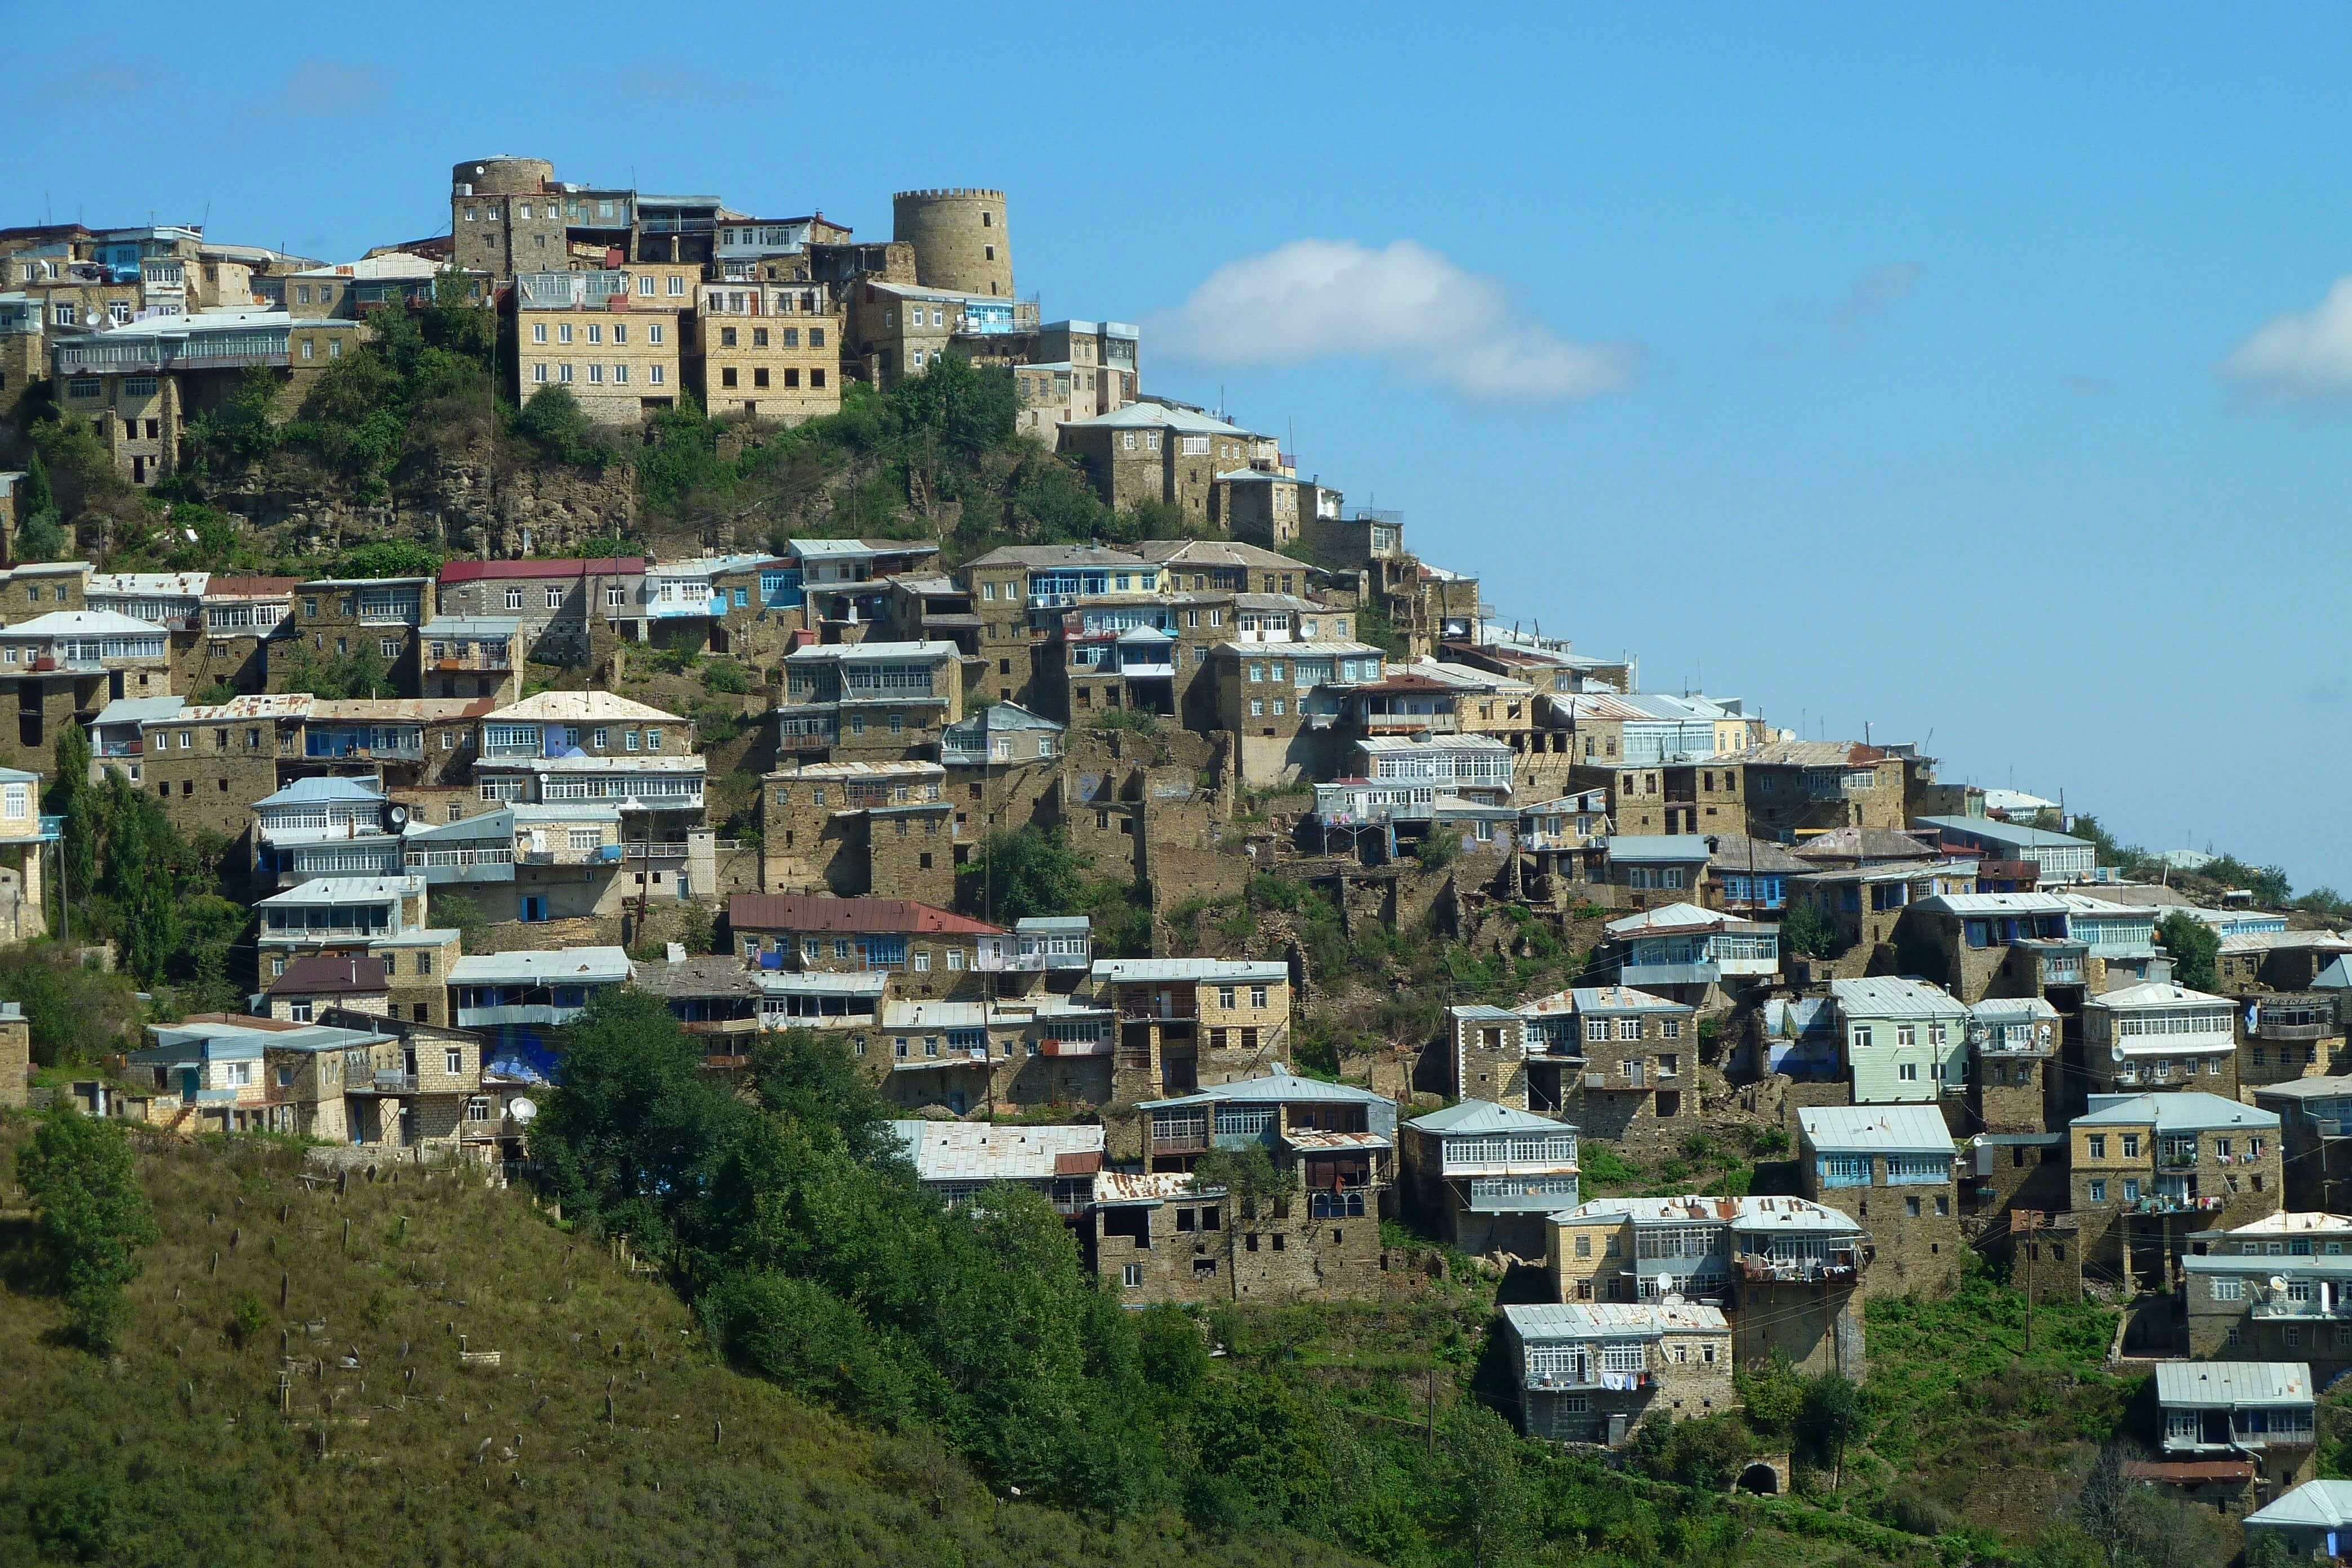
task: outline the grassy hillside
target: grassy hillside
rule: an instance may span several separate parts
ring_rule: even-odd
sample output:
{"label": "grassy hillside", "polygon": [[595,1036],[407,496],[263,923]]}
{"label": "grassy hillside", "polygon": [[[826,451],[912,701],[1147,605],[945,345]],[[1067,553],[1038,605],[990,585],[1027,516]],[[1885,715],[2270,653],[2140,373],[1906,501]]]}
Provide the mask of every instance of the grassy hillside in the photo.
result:
{"label": "grassy hillside", "polygon": [[[120,1354],[105,1362],[58,1342],[61,1320],[20,1210],[0,1218],[0,1563],[954,1563],[1340,1564],[1345,1554],[1289,1537],[1209,1540],[1175,1524],[1104,1527],[1024,1502],[994,1500],[934,1444],[868,1434],[715,1363],[674,1293],[555,1226],[523,1196],[449,1175],[306,1186],[293,1152],[247,1139],[231,1145],[159,1147],[142,1153],[141,1172],[164,1236],[132,1289],[134,1318]],[[288,1415],[280,1415],[281,1339],[293,1363]],[[461,1364],[460,1346],[500,1352],[497,1367]],[[0,1130],[7,1161],[26,1134],[21,1116]]]}

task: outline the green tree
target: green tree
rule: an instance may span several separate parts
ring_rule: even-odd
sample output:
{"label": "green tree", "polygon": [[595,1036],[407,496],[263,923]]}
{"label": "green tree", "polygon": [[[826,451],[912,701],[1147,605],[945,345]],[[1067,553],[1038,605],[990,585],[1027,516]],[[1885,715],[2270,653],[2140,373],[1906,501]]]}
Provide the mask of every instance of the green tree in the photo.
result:
{"label": "green tree", "polygon": [[440,571],[445,560],[442,552],[418,542],[406,540],[375,540],[348,550],[336,564],[335,574],[347,578],[406,577],[433,576]]}
{"label": "green tree", "polygon": [[138,1249],[160,1239],[148,1201],[137,1182],[133,1154],[122,1131],[110,1123],[83,1117],[68,1106],[51,1112],[16,1159],[16,1178],[37,1211],[40,1232],[58,1268],[73,1331],[88,1348],[103,1352],[114,1348],[128,1313],[123,1289],[141,1273]]}
{"label": "green tree", "polygon": [[2218,984],[2217,963],[2221,947],[2220,937],[2213,928],[2184,910],[2174,910],[2157,922],[2157,936],[2171,958],[2174,982],[2191,990],[2210,991]]}
{"label": "green tree", "polygon": [[897,1113],[838,1037],[806,1029],[763,1035],[752,1052],[751,1081],[762,1110],[788,1118],[804,1129],[824,1129],[835,1138],[853,1159],[868,1165],[905,1160],[905,1148],[890,1124]]}
{"label": "green tree", "polygon": [[1860,1384],[1832,1371],[1808,1379],[1794,1433],[1800,1446],[1818,1458],[1828,1460],[1832,1469],[1833,1485],[1842,1484],[1843,1459],[1850,1445],[1868,1439],[1868,1405]]}
{"label": "green tree", "polygon": [[1254,1212],[1259,1204],[1297,1193],[1300,1184],[1295,1169],[1276,1165],[1265,1145],[1254,1142],[1237,1148],[1212,1150],[1196,1163],[1192,1175],[1199,1187],[1223,1187],[1242,1203],[1245,1212]]}
{"label": "green tree", "polygon": [[89,777],[92,752],[87,731],[78,724],[69,724],[60,732],[53,752],[55,772],[48,799],[49,811],[63,816],[61,848],[62,883],[58,892],[61,900],[88,896],[97,889],[99,866],[99,806]]}
{"label": "green tree", "polygon": [[1830,957],[1837,952],[1837,934],[1828,920],[1811,902],[1791,903],[1784,912],[1780,928],[1780,939],[1784,948],[1801,955],[1811,957]]}
{"label": "green tree", "polygon": [[38,450],[35,449],[29,456],[24,480],[17,493],[18,515],[28,519],[55,511],[57,504],[48,476],[47,466]]}
{"label": "green tree", "polygon": [[1535,1521],[1533,1500],[1522,1469],[1522,1447],[1514,1432],[1495,1413],[1479,1404],[1464,1403],[1448,1415],[1441,1433],[1442,1455],[1437,1475],[1439,1509],[1448,1535],[1467,1545],[1473,1568],[1518,1562],[1533,1537]]}
{"label": "green tree", "polygon": [[1013,438],[1019,405],[1012,371],[1003,367],[974,368],[967,358],[952,353],[937,358],[921,374],[903,378],[885,395],[887,405],[909,433],[932,437],[951,452],[968,460]]}
{"label": "green tree", "polygon": [[1083,863],[1058,829],[1049,830],[1031,826],[989,834],[970,863],[959,872],[959,896],[968,910],[985,911],[986,917],[1006,926],[1024,918],[1063,915],[1074,912],[1083,897]]}
{"label": "green tree", "polygon": [[601,467],[613,456],[601,434],[568,388],[558,383],[541,386],[522,407],[516,419],[516,433],[536,445],[548,458],[576,466]]}

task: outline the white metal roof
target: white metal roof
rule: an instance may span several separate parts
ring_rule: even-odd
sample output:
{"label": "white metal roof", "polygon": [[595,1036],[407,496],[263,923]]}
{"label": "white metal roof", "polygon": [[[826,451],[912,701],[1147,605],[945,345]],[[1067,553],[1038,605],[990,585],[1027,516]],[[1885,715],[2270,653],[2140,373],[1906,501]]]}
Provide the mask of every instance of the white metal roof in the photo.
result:
{"label": "white metal roof", "polygon": [[289,907],[386,901],[424,893],[425,882],[423,877],[319,878],[257,901],[257,907]]}
{"label": "white metal roof", "polygon": [[679,716],[599,689],[543,692],[485,715],[485,723],[550,721],[572,722],[623,721],[636,721],[682,724],[687,721]]}
{"label": "white metal roof", "polygon": [[1661,1300],[1643,1303],[1589,1302],[1513,1304],[1502,1309],[1512,1332],[1523,1342],[1570,1342],[1591,1340],[1656,1339],[1669,1333],[1728,1332],[1727,1320],[1719,1309],[1704,1303]]}
{"label": "white metal roof", "polygon": [[1091,976],[1097,984],[1162,983],[1286,983],[1290,975],[1286,963],[1280,961],[1231,960],[1206,958],[1100,959],[1092,964]]}
{"label": "white metal roof", "polygon": [[32,639],[62,636],[115,636],[134,635],[163,637],[163,626],[109,610],[87,609],[76,611],[54,611],[0,629],[0,637],[10,639]]}
{"label": "white metal roof", "polygon": [[1964,1018],[1968,1010],[1962,1003],[1941,989],[1920,980],[1892,976],[1873,976],[1832,981],[1832,993],[1841,1011],[1851,1017],[1949,1020]]}
{"label": "white metal roof", "polygon": [[1054,1177],[1061,1156],[1100,1156],[1105,1148],[1105,1129],[1100,1126],[1050,1125],[1008,1126],[982,1123],[912,1120],[893,1121],[890,1126],[906,1145],[919,1179],[929,1182],[990,1180],[1043,1181]]}
{"label": "white metal roof", "polygon": [[1855,1105],[1801,1108],[1799,1116],[1803,1141],[1820,1152],[1867,1152],[1872,1153],[1951,1155],[1958,1150],[1940,1112],[1933,1107],[1912,1105]]}
{"label": "white metal roof", "polygon": [[2221,1409],[2250,1406],[2293,1406],[2315,1404],[2315,1384],[2308,1363],[2226,1362],[2163,1362],[2156,1367],[2158,1404],[2166,1407]]}
{"label": "white metal roof", "polygon": [[506,952],[461,957],[452,967],[449,978],[451,984],[512,983],[548,984],[626,982],[634,973],[626,952],[619,946],[589,946],[545,951]]}

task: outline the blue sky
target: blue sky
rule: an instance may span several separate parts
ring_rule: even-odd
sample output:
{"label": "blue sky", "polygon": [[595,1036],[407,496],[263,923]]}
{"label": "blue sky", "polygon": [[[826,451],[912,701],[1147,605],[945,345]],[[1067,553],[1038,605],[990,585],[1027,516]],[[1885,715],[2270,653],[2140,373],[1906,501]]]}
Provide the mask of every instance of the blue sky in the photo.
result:
{"label": "blue sky", "polygon": [[2352,689],[2336,640],[2347,564],[2344,400],[2352,388],[2352,262],[2338,214],[2351,11],[2034,8],[1929,16],[1891,7],[1190,8],[1179,20],[1066,5],[651,16],[640,7],[409,8],[396,25],[189,28],[179,13],[131,4],[98,63],[83,19],[36,10],[11,23],[26,103],[0,182],[0,222],[206,220],[215,235],[334,258],[446,227],[448,165],[493,152],[551,157],[563,178],[720,195],[741,210],[825,213],[881,237],[894,188],[977,183],[1006,187],[1018,282],[1048,313],[1143,321],[1146,388],[1211,402],[1295,443],[1305,468],[1409,518],[1409,541],[1429,559],[1482,575],[1496,608],[1596,651],[1636,650],[1651,687],[1743,696],[1807,732],[1927,741],[1947,776],[2040,790],[2153,847],[2212,844],[2352,889],[2352,839],[2311,828],[2352,763]]}

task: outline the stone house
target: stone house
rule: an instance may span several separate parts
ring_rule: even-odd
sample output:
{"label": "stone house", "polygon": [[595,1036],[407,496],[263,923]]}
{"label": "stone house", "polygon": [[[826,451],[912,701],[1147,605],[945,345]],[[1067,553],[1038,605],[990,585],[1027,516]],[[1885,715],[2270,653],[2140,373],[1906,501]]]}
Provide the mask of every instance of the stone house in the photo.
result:
{"label": "stone house", "polygon": [[2325,1381],[2352,1366],[2352,1218],[2322,1211],[2289,1211],[2233,1227],[2191,1232],[2180,1268],[2187,1327],[2187,1354],[2198,1361],[2305,1360]]}
{"label": "stone house", "polygon": [[[865,1034],[852,1034],[851,1051],[880,1082],[890,1102],[910,1111],[933,1108],[957,1117],[1058,1106],[1076,1113],[1098,1112],[1111,1101],[1114,1013],[1092,998],[1041,992],[1024,995],[969,1000],[884,1000],[879,1009],[870,1047]],[[897,990],[901,974],[892,974],[891,988]]]}
{"label": "stone house", "polygon": [[142,778],[181,832],[212,831],[234,840],[245,834],[255,803],[275,795],[279,786],[281,761],[301,758],[306,724],[318,700],[307,693],[243,696],[220,705],[189,706],[142,721]]}
{"label": "stone house", "polygon": [[2000,861],[2022,862],[2033,865],[2038,881],[2044,886],[2090,880],[2095,868],[2096,847],[2092,842],[2049,830],[1992,818],[1941,816],[1918,817],[1911,826],[1939,835],[1948,854],[1967,854]]}
{"label": "stone house", "polygon": [[2091,996],[2082,1009],[2084,1078],[2086,1094],[2135,1093],[2190,1089],[2230,1099],[2238,1096],[2236,1010],[2231,1000],[2166,983],[2133,984]]}
{"label": "stone house", "polygon": [[1627,891],[1622,896],[1625,905],[1640,909],[1654,902],[1669,904],[1690,903],[1705,885],[1714,852],[1714,843],[1706,837],[1686,834],[1667,835],[1614,835],[1606,839],[1606,875],[1611,884]]}
{"label": "stone house", "polygon": [[1293,1024],[1293,993],[1288,964],[1277,960],[1164,958],[1096,960],[1090,976],[1097,1005],[1116,1009],[1118,1019],[1114,1069],[1118,1098],[1139,1101],[1154,1096],[1185,1095],[1206,1086],[1233,1084],[1271,1068],[1286,1072]]}
{"label": "stone house", "polygon": [[1787,912],[1800,879],[1814,872],[1814,866],[1778,843],[1750,838],[1737,831],[1706,835],[1712,847],[1700,900],[1706,907],[1753,920],[1777,921]]}
{"label": "stone house", "polygon": [[447,984],[459,959],[459,934],[455,929],[433,927],[427,918],[426,881],[422,876],[320,878],[257,901],[260,974],[265,985],[283,977],[289,967],[306,954],[376,957],[384,963],[391,1016],[436,1024],[447,1023]]}
{"label": "stone house", "polygon": [[2352,952],[2352,939],[2332,930],[2224,931],[2216,963],[2216,990],[2233,995],[2263,991],[2290,993],[2313,989],[2322,973]]}
{"label": "stone house", "polygon": [[173,689],[184,694],[201,694],[223,686],[239,694],[259,693],[267,688],[269,643],[287,623],[300,578],[279,576],[228,576],[211,574],[204,593],[201,631],[173,637]]}
{"label": "stone house", "polygon": [[2078,1225],[2086,1272],[2098,1269],[2108,1279],[2162,1279],[2188,1249],[2191,1230],[2233,1227],[2280,1211],[2282,1194],[2280,1120],[2276,1114],[2199,1090],[2101,1098],[2069,1124],[2070,1207]]}
{"label": "stone house", "polygon": [[826,283],[810,280],[771,284],[730,279],[698,284],[696,312],[684,318],[687,384],[713,417],[736,416],[748,421],[789,426],[840,411],[840,363],[845,326],[842,310]]}
{"label": "stone house", "polygon": [[389,1012],[389,990],[383,960],[348,954],[313,954],[290,961],[286,971],[264,988],[268,1017],[297,1023],[310,1023],[323,1017],[328,1009],[338,1008],[382,1018]]}
{"label": "stone house", "polygon": [[1034,710],[1047,710],[1038,691],[1034,649],[1043,642],[1062,613],[1084,598],[1113,594],[1156,594],[1164,590],[1165,577],[1160,567],[1130,552],[1094,545],[1004,546],[966,563],[959,571],[980,622],[978,637],[981,657],[987,662],[981,684],[1001,700],[1016,701]]}
{"label": "stone house", "polygon": [[50,750],[62,725],[90,723],[111,700],[170,695],[172,673],[168,632],[162,626],[108,610],[58,610],[0,626],[0,694],[16,712],[13,741],[22,754]]}
{"label": "stone house", "polygon": [[1891,944],[1905,911],[1913,901],[1948,895],[1974,894],[1977,890],[1977,862],[1968,861],[1916,860],[1823,869],[1801,859],[1806,869],[1790,877],[1786,887],[1790,907],[1811,909],[1833,933],[1834,955]]}
{"label": "stone house", "polygon": [[446,1016],[424,1021],[478,1033],[485,1073],[516,1086],[551,1082],[557,1074],[562,1027],[577,1019],[598,994],[631,984],[634,972],[625,949],[601,945],[500,952],[466,955],[448,967]]}
{"label": "stone house", "polygon": [[776,711],[782,752],[789,741],[793,751],[803,751],[802,736],[822,735],[828,761],[888,763],[934,756],[943,730],[963,719],[963,653],[951,642],[869,642],[802,647],[783,658],[785,689]]}
{"label": "stone house", "polygon": [[2055,1072],[2063,1020],[2053,1005],[2041,998],[1988,998],[1969,1008],[1969,1061],[1966,1078],[1966,1126],[1971,1130],[2011,1134],[2041,1133],[2063,1123],[2058,1111]]}
{"label": "stone house", "polygon": [[[1397,684],[1382,679],[1383,657],[1376,647],[1350,641],[1322,640],[1271,644],[1220,643],[1208,650],[1217,712],[1216,727],[1238,736],[1237,773],[1244,784],[1258,786],[1329,774],[1339,731],[1368,737],[1451,732],[1452,724],[1438,722],[1433,711],[1391,722],[1388,717],[1354,717],[1358,700]],[[1407,683],[1416,694],[1427,688],[1430,700],[1454,701],[1452,689],[1422,681]]]}
{"label": "stone house", "polygon": [[1381,1259],[1376,1218],[1318,1214],[1345,1201],[1341,1194],[1244,1196],[1181,1172],[1106,1171],[1096,1177],[1095,1195],[1080,1228],[1082,1257],[1105,1289],[1129,1308],[1170,1303],[1202,1306],[1245,1300],[1280,1301],[1363,1298],[1379,1291]]}
{"label": "stone house", "polygon": [[1716,1302],[1730,1315],[1736,1362],[1745,1365],[1781,1353],[1808,1373],[1834,1371],[1859,1381],[1866,1370],[1859,1293],[1870,1262],[1865,1234],[1854,1219],[1820,1204],[1794,1196],[1728,1197],[1604,1198],[1549,1216],[1546,1263],[1553,1299],[1564,1302],[1656,1302],[1677,1299]]}
{"label": "stone house", "polygon": [[[505,805],[443,825],[410,822],[402,839],[404,869],[435,887],[449,887],[472,900],[485,921],[530,923],[618,914],[641,897],[650,900],[656,889],[643,881],[643,845],[623,842],[621,811],[611,804],[565,802],[549,805]],[[680,874],[661,889],[666,902],[684,895],[693,878]],[[703,885],[716,882],[705,868]]]}
{"label": "stone house", "polygon": [[2296,1079],[2326,1078],[2344,1064],[2345,1031],[2342,994],[2333,990],[2261,994],[2241,998],[2240,1036],[2235,1065],[2237,1080],[2242,1092]]}
{"label": "stone house", "polygon": [[1004,1126],[919,1121],[893,1121],[892,1131],[904,1145],[919,1184],[951,1207],[970,1203],[1006,1185],[1021,1185],[1037,1193],[1066,1215],[1082,1215],[1093,1200],[1097,1176],[1104,1162],[1103,1130],[1098,1126]]}
{"label": "stone house", "polygon": [[2268,1537],[2284,1542],[2291,1561],[2337,1560],[2343,1542],[2352,1540],[2352,1481],[2314,1479],[2245,1517],[2241,1525],[2251,1545],[2256,1538]]}
{"label": "stone house", "polygon": [[745,963],[770,969],[824,973],[887,971],[897,976],[892,992],[906,999],[975,999],[983,994],[988,973],[1001,973],[1018,947],[1008,929],[906,899],[737,893],[728,902],[728,927]]}
{"label": "stone house", "polygon": [[1798,1110],[1801,1195],[1853,1217],[1869,1234],[1870,1268],[1864,1292],[1947,1294],[1958,1283],[1967,1251],[1959,1226],[1959,1197],[1956,1177],[1957,1145],[1933,1105],[1857,1105],[1846,1107],[1807,1107]]}
{"label": "stone house", "polygon": [[520,624],[514,637],[514,657],[559,665],[583,664],[592,657],[595,626],[620,619],[642,602],[646,562],[638,556],[583,559],[529,558],[496,561],[449,561],[436,578],[438,616],[514,620]]}
{"label": "stone house", "polygon": [[1816,834],[1851,826],[1897,830],[1906,827],[1905,760],[1892,750],[1853,742],[1785,740],[1765,742],[1714,759],[1718,766],[1728,764],[1740,773],[1748,833],[1795,845]]}
{"label": "stone house", "polygon": [[293,613],[269,647],[268,682],[272,690],[297,689],[310,665],[367,654],[381,659],[390,689],[382,695],[415,696],[420,694],[420,628],[436,615],[436,579],[434,578],[320,579],[299,584],[293,595]]}
{"label": "stone house", "polygon": [[1619,982],[1709,1010],[1728,1005],[1727,995],[1777,977],[1780,970],[1779,928],[1684,901],[1664,902],[1605,923],[1603,959],[1615,963]]}
{"label": "stone house", "polygon": [[2223,1362],[2164,1362],[2156,1368],[2156,1399],[2162,1426],[2162,1452],[2168,1460],[2248,1458],[2255,1464],[2257,1497],[2267,1498],[2312,1479],[2315,1471],[2317,1386],[2309,1363],[2233,1360]]}
{"label": "stone house", "polygon": [[783,558],[761,552],[704,555],[650,564],[644,573],[639,602],[609,617],[623,636],[685,655],[709,654],[735,658],[755,668],[772,668],[803,635],[802,608],[789,604],[790,593],[780,589],[776,576],[788,566]]}
{"label": "stone house", "polygon": [[1213,513],[1219,492],[1218,475],[1255,465],[1252,458],[1266,440],[1204,412],[1148,401],[1059,426],[1058,451],[1078,462],[1104,502],[1116,510],[1127,511],[1147,501],[1180,507],[1197,531],[1213,534],[1228,531]]}
{"label": "stone house", "polygon": [[953,901],[957,840],[954,803],[945,796],[946,770],[935,761],[811,763],[761,777],[761,886],[769,894],[825,891],[843,898],[866,895],[945,905]]}
{"label": "stone house", "polygon": [[1730,1326],[1719,1308],[1704,1303],[1663,1301],[1634,1304],[1612,1303],[1517,1304],[1502,1308],[1522,1431],[1530,1437],[1620,1447],[1653,1412],[1679,1421],[1726,1412],[1735,1406]]}
{"label": "stone house", "polygon": [[166,1131],[185,1134],[268,1131],[340,1142],[351,1140],[348,1103],[354,1058],[364,1064],[368,1052],[386,1040],[373,1029],[214,1015],[194,1015],[175,1024],[148,1026],[154,1043],[129,1054],[128,1077],[149,1092],[128,1100],[134,1117]]}
{"label": "stone house", "polygon": [[1671,1152],[1700,1126],[1697,1088],[1698,1037],[1693,1007],[1628,985],[1574,987],[1523,1005],[1517,1011],[1525,1020],[1525,1099],[1519,1109],[1564,1115],[1590,1137],[1603,1139],[1647,1156]]}
{"label": "stone house", "polygon": [[639,268],[520,272],[501,300],[513,343],[513,379],[518,401],[527,401],[544,387],[561,385],[572,395],[583,413],[598,424],[634,428],[662,408],[672,406],[686,384],[683,370],[691,300],[682,288],[677,296],[666,291],[672,281],[691,287],[692,271]]}
{"label": "stone house", "polygon": [[[934,578],[939,545],[919,540],[854,539],[789,539],[785,561],[761,573],[761,595],[772,608],[800,611],[803,625],[822,643],[861,642],[876,629],[889,627],[887,641],[951,641],[968,654],[976,654],[979,624],[969,605],[934,598],[934,580],[954,585],[953,578]],[[899,590],[901,582],[917,584],[913,595],[923,602],[919,615]]]}
{"label": "stone house", "polygon": [[2072,910],[2059,895],[2035,892],[1972,892],[1909,897],[1896,921],[1893,936],[1895,962],[1901,971],[1937,984],[1967,1004],[1992,995],[2017,996],[2047,995],[2063,1012],[2076,1012],[2095,982],[2086,943],[2071,931]]}
{"label": "stone house", "polygon": [[2352,1076],[2300,1079],[2255,1088],[2249,1091],[2254,1104],[2281,1117],[2286,1207],[2352,1213]]}
{"label": "stone house", "polygon": [[1540,1257],[1547,1241],[1543,1215],[1580,1204],[1576,1129],[1571,1125],[1493,1102],[1470,1100],[1407,1121],[1402,1130],[1401,1147],[1405,1194],[1423,1224],[1453,1246],[1478,1255],[1499,1250],[1523,1258]]}

